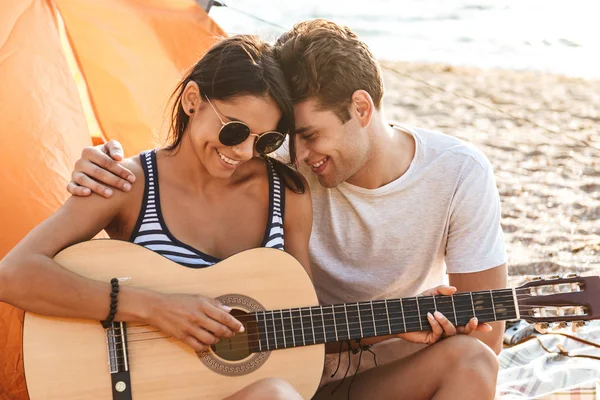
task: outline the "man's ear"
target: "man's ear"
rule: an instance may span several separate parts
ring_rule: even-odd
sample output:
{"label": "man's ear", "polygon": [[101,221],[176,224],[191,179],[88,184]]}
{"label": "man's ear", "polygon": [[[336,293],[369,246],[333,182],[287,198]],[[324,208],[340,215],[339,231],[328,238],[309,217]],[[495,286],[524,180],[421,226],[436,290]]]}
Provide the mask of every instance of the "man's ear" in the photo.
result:
{"label": "man's ear", "polygon": [[363,90],[358,90],[353,93],[352,98],[352,102],[350,106],[350,111],[356,118],[364,129],[370,122],[375,109],[373,101],[370,95],[367,91]]}
{"label": "man's ear", "polygon": [[181,104],[184,111],[188,116],[196,112],[202,101],[201,95],[199,87],[195,81],[189,81],[184,89],[181,100]]}

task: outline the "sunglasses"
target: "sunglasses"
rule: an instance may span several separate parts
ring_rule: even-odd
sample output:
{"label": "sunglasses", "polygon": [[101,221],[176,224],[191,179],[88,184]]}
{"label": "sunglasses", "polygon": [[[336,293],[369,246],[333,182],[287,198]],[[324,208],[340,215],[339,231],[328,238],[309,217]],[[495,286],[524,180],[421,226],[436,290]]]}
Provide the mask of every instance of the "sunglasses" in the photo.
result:
{"label": "sunglasses", "polygon": [[225,123],[216,109],[206,95],[204,96],[222,124],[219,134],[219,141],[226,146],[235,146],[245,141],[250,136],[256,137],[254,144],[254,150],[261,155],[265,155],[273,152],[279,148],[285,141],[285,135],[276,131],[270,131],[260,134],[252,134],[248,125],[240,121],[232,121]]}

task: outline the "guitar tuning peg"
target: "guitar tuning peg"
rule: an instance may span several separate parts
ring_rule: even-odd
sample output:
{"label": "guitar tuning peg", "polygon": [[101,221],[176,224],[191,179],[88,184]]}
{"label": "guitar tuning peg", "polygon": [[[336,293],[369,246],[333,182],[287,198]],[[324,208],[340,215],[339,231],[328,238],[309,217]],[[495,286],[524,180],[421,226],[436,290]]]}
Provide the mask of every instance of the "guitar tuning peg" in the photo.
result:
{"label": "guitar tuning peg", "polygon": [[542,277],[540,276],[535,276],[528,278],[532,281],[537,281],[542,280]]}
{"label": "guitar tuning peg", "polygon": [[568,273],[567,273],[563,275],[563,278],[578,278],[579,276],[579,274],[572,272]]}
{"label": "guitar tuning peg", "polygon": [[535,325],[534,323],[535,330],[539,333],[543,334],[547,333],[550,328],[550,327],[549,323],[536,323]]}
{"label": "guitar tuning peg", "polygon": [[568,327],[568,323],[566,322],[561,322],[553,324],[553,330],[560,330]]}
{"label": "guitar tuning peg", "polygon": [[586,326],[590,323],[587,321],[573,321],[572,324],[572,330],[573,332],[577,332],[579,328],[584,327],[582,326]]}
{"label": "guitar tuning peg", "polygon": [[560,279],[561,278],[560,275],[554,274],[556,275],[551,275],[546,278],[552,280],[556,279]]}

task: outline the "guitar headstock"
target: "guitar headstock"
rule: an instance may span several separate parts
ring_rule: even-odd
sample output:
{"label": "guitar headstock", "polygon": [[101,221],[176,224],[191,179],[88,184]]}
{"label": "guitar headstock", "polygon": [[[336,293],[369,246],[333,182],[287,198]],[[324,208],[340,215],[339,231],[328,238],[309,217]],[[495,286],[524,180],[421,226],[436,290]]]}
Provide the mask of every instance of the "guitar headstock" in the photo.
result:
{"label": "guitar headstock", "polygon": [[574,329],[591,320],[600,319],[600,276],[579,277],[575,274],[569,274],[564,276],[553,276],[545,278],[537,277],[526,283],[516,289],[517,297],[521,319],[538,325],[538,330],[542,331],[548,329],[551,323],[558,323],[559,328],[566,327],[568,322],[572,322]]}

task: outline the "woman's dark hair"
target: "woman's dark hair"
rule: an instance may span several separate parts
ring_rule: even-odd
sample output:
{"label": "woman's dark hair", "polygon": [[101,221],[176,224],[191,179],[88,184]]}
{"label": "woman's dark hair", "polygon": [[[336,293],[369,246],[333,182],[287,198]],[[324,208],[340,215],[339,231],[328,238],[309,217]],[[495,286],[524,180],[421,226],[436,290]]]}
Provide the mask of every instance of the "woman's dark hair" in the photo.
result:
{"label": "woman's dark hair", "polygon": [[278,125],[278,132],[289,133],[289,148],[290,162],[289,166],[271,158],[274,168],[288,188],[297,193],[304,193],[305,187],[304,180],[298,172],[292,168],[296,158],[294,138],[294,113],[288,83],[273,53],[271,46],[257,36],[251,35],[237,35],[222,40],[213,46],[188,72],[185,77],[179,84],[173,94],[174,104],[171,112],[170,143],[165,149],[170,150],[176,149],[180,144],[189,121],[189,117],[183,109],[181,102],[184,90],[189,82],[193,81],[198,85],[201,93],[210,99],[223,100],[239,95],[271,96],[282,111],[282,117]]}

